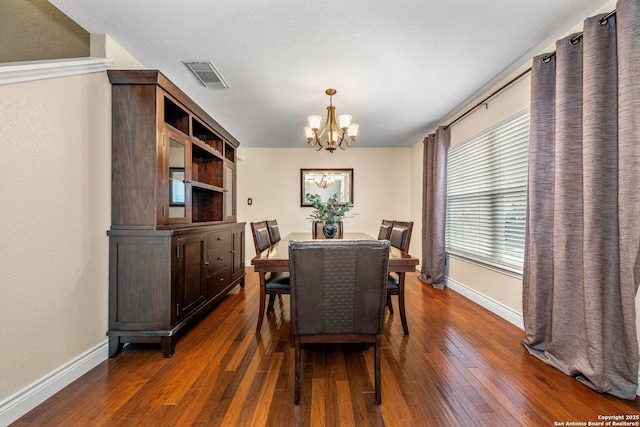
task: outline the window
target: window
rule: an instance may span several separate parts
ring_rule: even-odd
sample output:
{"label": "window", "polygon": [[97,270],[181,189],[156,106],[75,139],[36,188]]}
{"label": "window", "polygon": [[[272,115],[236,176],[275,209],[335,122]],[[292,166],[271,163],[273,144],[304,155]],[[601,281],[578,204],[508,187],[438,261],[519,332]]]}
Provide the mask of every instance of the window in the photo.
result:
{"label": "window", "polygon": [[185,206],[185,168],[170,168],[170,206]]}
{"label": "window", "polygon": [[525,110],[497,125],[451,148],[448,156],[446,239],[447,253],[511,272],[522,273],[524,249],[529,131],[529,111]]}

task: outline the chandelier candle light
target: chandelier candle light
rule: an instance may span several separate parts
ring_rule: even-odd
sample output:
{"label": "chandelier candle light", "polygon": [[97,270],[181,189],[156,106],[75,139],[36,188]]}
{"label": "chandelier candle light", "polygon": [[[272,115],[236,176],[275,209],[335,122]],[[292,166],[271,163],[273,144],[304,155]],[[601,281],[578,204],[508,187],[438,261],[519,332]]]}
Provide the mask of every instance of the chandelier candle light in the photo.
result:
{"label": "chandelier candle light", "polygon": [[[322,131],[318,133],[320,127],[321,117],[317,115],[308,116],[309,125],[304,128],[307,139],[311,146],[318,151],[324,148],[332,153],[338,147],[345,150],[356,140],[359,125],[351,123],[352,116],[348,114],[339,114],[337,122],[335,115],[335,108],[332,104],[332,96],[338,92],[334,89],[328,89],[324,92],[330,97],[330,104],[327,108],[327,117]],[[326,132],[326,140],[322,143],[319,138],[323,136]]]}
{"label": "chandelier candle light", "polygon": [[325,189],[330,187],[335,183],[335,179],[333,178],[329,178],[327,174],[323,174],[321,178],[316,178],[315,180],[315,184],[320,188]]}

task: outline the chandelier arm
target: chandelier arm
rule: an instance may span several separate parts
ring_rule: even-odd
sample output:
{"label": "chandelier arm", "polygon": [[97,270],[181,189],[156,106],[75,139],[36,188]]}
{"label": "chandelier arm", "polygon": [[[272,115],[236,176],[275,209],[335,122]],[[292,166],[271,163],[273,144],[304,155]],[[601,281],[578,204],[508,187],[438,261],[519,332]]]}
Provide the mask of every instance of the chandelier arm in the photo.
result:
{"label": "chandelier arm", "polygon": [[322,150],[323,146],[319,139],[317,134],[315,134],[315,139],[313,142],[312,148],[313,148],[317,151],[318,151]]}
{"label": "chandelier arm", "polygon": [[[339,147],[343,150],[347,150],[350,146],[350,142],[349,140],[344,138],[344,133],[343,136],[339,145]],[[343,141],[345,146],[343,148]]]}
{"label": "chandelier arm", "polygon": [[314,137],[312,138],[308,138],[307,142],[311,145],[312,148],[316,149],[316,146],[320,144],[318,137],[316,133],[313,133]]}
{"label": "chandelier arm", "polygon": [[324,135],[326,131],[326,126],[327,128],[326,123],[325,125],[320,133],[316,133],[316,139],[318,139]]}

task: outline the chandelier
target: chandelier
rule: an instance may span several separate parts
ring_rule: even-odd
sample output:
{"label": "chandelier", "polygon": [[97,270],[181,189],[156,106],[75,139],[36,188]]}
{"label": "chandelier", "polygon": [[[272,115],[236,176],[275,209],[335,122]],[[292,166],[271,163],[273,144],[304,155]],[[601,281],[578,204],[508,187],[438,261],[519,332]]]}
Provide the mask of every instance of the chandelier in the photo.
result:
{"label": "chandelier", "polygon": [[[321,117],[317,115],[312,115],[308,117],[309,125],[304,128],[307,139],[311,146],[318,151],[323,148],[331,152],[335,151],[338,147],[345,150],[356,140],[359,124],[351,124],[352,115],[346,114],[342,114],[338,116],[338,121],[336,121],[335,112],[335,108],[332,104],[332,96],[338,92],[334,89],[328,89],[324,92],[330,97],[330,104],[327,108],[327,117],[323,128],[319,133]],[[321,142],[320,138],[326,134],[326,140]]]}
{"label": "chandelier", "polygon": [[335,178],[329,178],[327,174],[323,174],[321,178],[315,178],[314,183],[320,188],[325,189],[331,187],[335,182]]}

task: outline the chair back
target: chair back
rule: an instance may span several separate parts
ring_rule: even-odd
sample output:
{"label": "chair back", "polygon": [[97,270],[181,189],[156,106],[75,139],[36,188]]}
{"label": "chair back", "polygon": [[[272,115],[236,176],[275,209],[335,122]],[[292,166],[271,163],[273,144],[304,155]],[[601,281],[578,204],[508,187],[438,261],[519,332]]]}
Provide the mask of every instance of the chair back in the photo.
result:
{"label": "chair back", "polygon": [[381,224],[378,236],[378,240],[389,240],[392,229],[393,221],[391,220],[382,220],[382,224]]}
{"label": "chair back", "polygon": [[[312,239],[324,239],[324,235],[322,230],[325,222],[319,221],[313,221],[312,224]],[[337,228],[337,230],[334,239],[343,239],[343,225],[342,220],[338,222],[334,222]]]}
{"label": "chair back", "polygon": [[405,252],[409,250],[410,241],[412,232],[413,222],[394,221],[390,234],[389,238],[391,245]]}
{"label": "chair back", "polygon": [[258,222],[252,222],[251,225],[252,232],[256,254],[256,255],[260,255],[260,253],[267,249],[272,245],[269,234],[268,227],[265,221],[260,221]]}
{"label": "chair back", "polygon": [[269,234],[270,240],[272,245],[281,240],[281,238],[278,225],[277,220],[273,219],[275,220],[267,220],[266,222]]}
{"label": "chair back", "polygon": [[386,286],[390,243],[385,240],[347,240],[317,240],[303,242],[289,241],[289,259],[291,282],[291,322],[294,335],[331,334],[380,334],[383,330],[384,309],[386,301]]}

